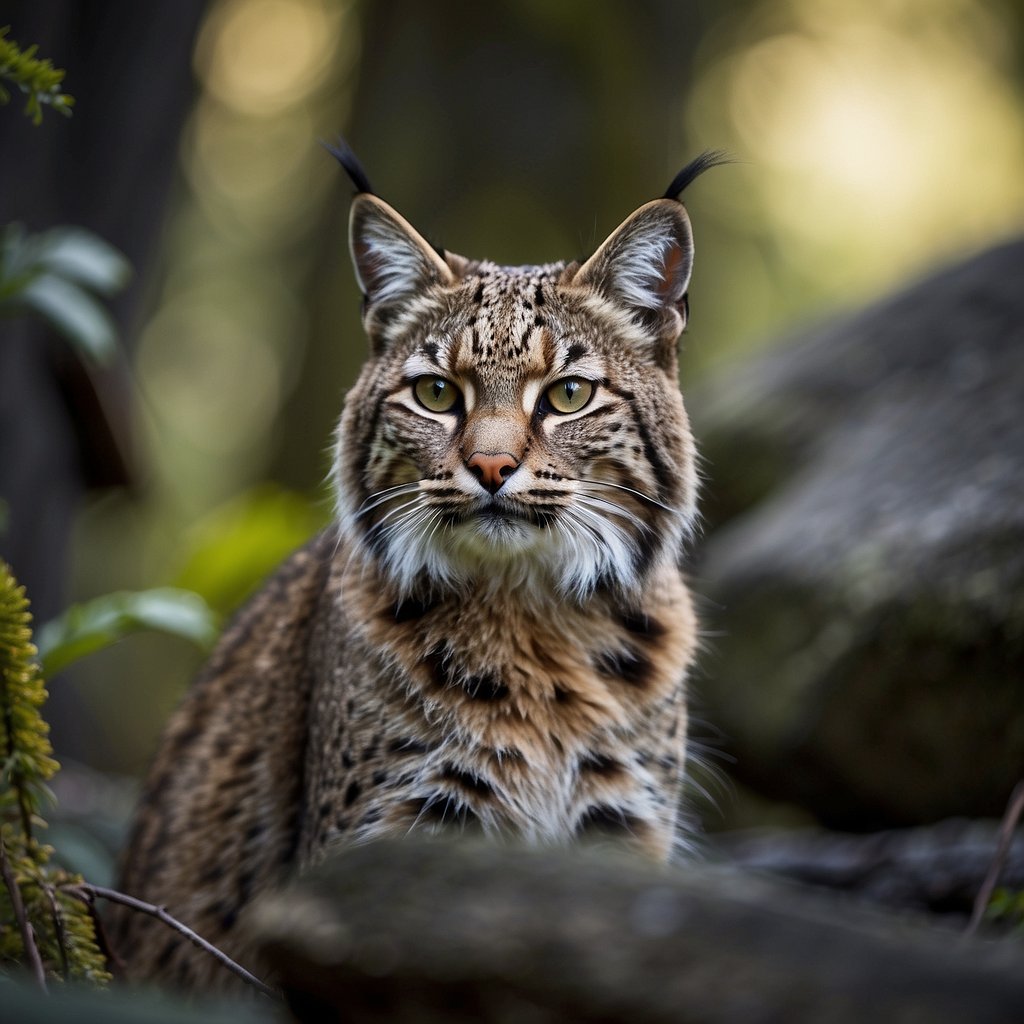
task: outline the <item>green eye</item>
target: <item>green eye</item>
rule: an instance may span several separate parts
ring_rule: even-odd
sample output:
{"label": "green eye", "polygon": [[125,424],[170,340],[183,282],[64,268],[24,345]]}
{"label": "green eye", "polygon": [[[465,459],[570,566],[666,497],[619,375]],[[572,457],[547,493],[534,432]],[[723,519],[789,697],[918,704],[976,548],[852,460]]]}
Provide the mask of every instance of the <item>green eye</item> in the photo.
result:
{"label": "green eye", "polygon": [[578,412],[586,406],[594,394],[594,383],[574,376],[559,381],[550,386],[545,393],[545,397],[550,408],[556,413],[563,414]]}
{"label": "green eye", "polygon": [[442,413],[451,411],[458,403],[460,396],[458,389],[452,382],[440,377],[428,375],[417,378],[413,383],[413,393],[418,402],[425,408],[433,412]]}

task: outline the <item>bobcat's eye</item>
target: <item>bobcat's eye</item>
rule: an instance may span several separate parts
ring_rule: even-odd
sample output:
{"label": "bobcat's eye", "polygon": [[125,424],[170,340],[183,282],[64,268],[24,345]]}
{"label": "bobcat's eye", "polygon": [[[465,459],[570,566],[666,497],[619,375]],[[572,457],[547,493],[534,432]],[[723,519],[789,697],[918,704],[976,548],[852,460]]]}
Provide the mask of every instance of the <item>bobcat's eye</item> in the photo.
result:
{"label": "bobcat's eye", "polygon": [[461,397],[459,390],[453,383],[443,378],[431,375],[427,375],[417,378],[413,383],[413,393],[418,402],[427,410],[438,413],[450,412],[455,408]]}
{"label": "bobcat's eye", "polygon": [[594,383],[577,377],[571,377],[556,382],[547,389],[544,396],[546,403],[550,410],[560,414],[567,414],[577,412],[584,408],[592,398],[594,391]]}

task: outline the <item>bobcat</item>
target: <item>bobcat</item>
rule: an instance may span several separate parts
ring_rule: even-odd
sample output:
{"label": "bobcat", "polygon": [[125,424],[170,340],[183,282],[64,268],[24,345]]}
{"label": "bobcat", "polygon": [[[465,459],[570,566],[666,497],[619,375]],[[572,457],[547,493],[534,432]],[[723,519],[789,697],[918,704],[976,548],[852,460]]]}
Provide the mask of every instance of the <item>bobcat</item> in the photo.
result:
{"label": "bobcat", "polygon": [[[291,869],[313,863],[329,844],[454,827],[548,844],[593,834],[619,834],[654,858],[667,859],[676,843],[687,726],[685,681],[697,644],[696,622],[678,560],[695,521],[695,452],[677,380],[677,339],[685,324],[693,248],[688,215],[676,196],[719,157],[706,153],[681,171],[663,197],[640,207],[586,261],[506,268],[436,249],[374,192],[350,149],[333,150],[356,185],[349,240],[372,352],[341,415],[334,455],[337,522],[287,562],[237,617],[172,719],[151,770],[123,865],[122,890],[162,905],[236,959],[249,955],[238,915],[253,897]],[[210,989],[230,977],[215,962],[148,917],[120,913],[113,934],[133,976]]]}

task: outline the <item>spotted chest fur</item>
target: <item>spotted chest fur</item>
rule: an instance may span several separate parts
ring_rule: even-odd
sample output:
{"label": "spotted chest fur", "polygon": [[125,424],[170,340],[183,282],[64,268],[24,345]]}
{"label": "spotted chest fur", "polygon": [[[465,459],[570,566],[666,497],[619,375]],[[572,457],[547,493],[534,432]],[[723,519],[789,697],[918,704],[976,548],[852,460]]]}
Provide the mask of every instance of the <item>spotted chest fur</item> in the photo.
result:
{"label": "spotted chest fur", "polygon": [[596,832],[618,832],[663,859],[675,841],[686,732],[685,692],[678,665],[691,658],[695,624],[687,592],[667,577],[649,595],[643,611],[606,606],[601,612],[564,609],[556,619],[549,607],[531,608],[514,601],[423,600],[365,593],[366,617],[351,625],[351,645],[372,654],[365,673],[374,700],[362,699],[360,683],[349,684],[349,701],[336,702],[331,686],[315,697],[313,749],[332,749],[309,767],[309,792],[318,814],[308,820],[301,855],[307,861],[332,839],[350,837],[360,840],[452,825],[477,827],[488,833],[549,842]]}
{"label": "spotted chest fur", "polygon": [[[702,158],[679,174],[665,197],[640,207],[584,262],[506,268],[435,249],[373,191],[345,151],[342,159],[359,189],[351,210],[350,241],[371,351],[341,416],[334,458],[337,522],[289,561],[236,618],[170,723],[150,773],[124,861],[122,888],[168,909],[237,959],[249,956],[245,910],[253,898],[289,871],[317,860],[332,841],[362,842],[416,830],[469,829],[536,842],[567,842],[595,833],[617,835],[660,860],[677,847],[686,737],[686,680],[698,633],[679,559],[695,518],[695,454],[678,384],[676,341],[685,323],[693,248],[688,216],[674,194],[715,160]],[[120,913],[111,931],[133,975],[211,989],[224,981],[215,963],[144,917]]]}

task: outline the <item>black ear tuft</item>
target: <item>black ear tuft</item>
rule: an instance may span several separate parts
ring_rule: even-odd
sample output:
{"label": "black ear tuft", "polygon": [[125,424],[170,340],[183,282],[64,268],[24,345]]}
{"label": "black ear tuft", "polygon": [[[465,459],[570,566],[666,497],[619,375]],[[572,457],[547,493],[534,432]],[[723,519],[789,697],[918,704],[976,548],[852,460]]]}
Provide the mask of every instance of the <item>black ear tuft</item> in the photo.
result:
{"label": "black ear tuft", "polygon": [[662,198],[678,200],[682,192],[699,176],[711,168],[735,162],[726,152],[719,150],[707,150],[701,154],[678,172],[665,192]]}
{"label": "black ear tuft", "polygon": [[337,143],[333,145],[323,140],[321,142],[325,149],[334,156],[345,170],[355,187],[357,194],[361,193],[376,194],[361,163],[345,139],[339,135]]}

